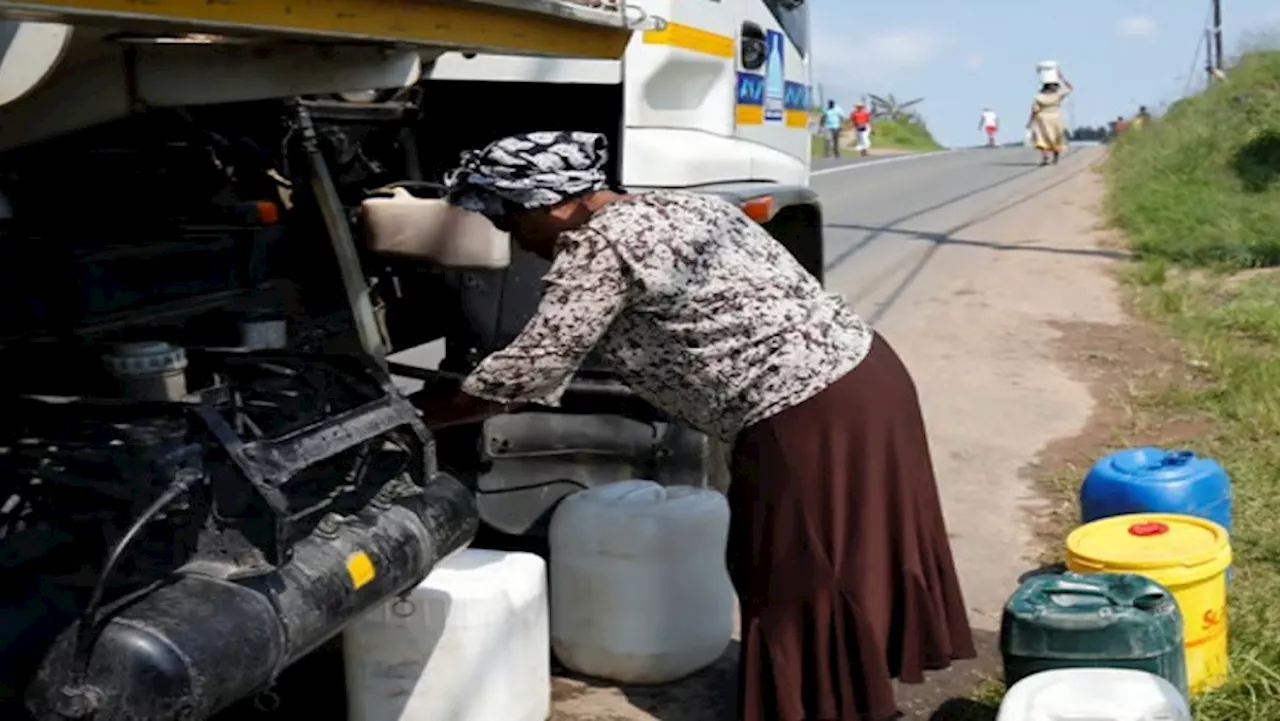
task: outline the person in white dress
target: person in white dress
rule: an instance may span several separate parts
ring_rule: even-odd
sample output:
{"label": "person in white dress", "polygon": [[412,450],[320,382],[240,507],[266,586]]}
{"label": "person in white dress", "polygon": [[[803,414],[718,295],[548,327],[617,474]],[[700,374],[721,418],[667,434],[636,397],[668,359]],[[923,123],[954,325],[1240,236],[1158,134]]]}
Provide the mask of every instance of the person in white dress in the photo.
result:
{"label": "person in white dress", "polygon": [[985,108],[982,113],[979,128],[987,134],[987,147],[996,147],[996,137],[998,130],[998,118],[996,113],[990,108]]}

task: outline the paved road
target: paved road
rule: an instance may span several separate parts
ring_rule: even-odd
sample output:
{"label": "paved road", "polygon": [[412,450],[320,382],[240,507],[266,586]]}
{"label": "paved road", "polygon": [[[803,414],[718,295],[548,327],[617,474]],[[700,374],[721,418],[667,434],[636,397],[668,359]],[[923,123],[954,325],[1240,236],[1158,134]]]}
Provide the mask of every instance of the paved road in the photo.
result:
{"label": "paved road", "polygon": [[815,170],[811,185],[820,193],[824,205],[825,265],[828,288],[845,294],[861,314],[878,324],[891,317],[895,301],[919,273],[921,266],[942,244],[964,242],[951,237],[955,232],[1030,198],[1060,181],[1068,167],[1077,164],[1070,152],[1057,168],[1040,168],[1036,152],[1021,148],[967,149],[926,155],[873,158]]}
{"label": "paved road", "polygon": [[[1002,250],[1030,250],[1038,245],[1036,223],[1028,223],[1025,215],[1062,212],[1053,202],[1041,206],[1034,203],[1079,176],[1098,155],[1081,147],[1063,157],[1057,167],[1039,168],[1037,152],[1025,148],[975,148],[915,157],[873,159],[839,168],[817,169],[811,185],[821,194],[824,209],[826,287],[845,296],[856,311],[883,331],[906,358],[922,395],[949,531],[982,659],[929,677],[929,684],[899,687],[899,701],[908,719],[980,719],[960,701],[973,687],[976,678],[994,671],[999,610],[1013,578],[1029,568],[1021,557],[1023,534],[1008,529],[1019,525],[1025,499],[1017,479],[1045,437],[987,439],[965,427],[992,421],[987,411],[1023,418],[1032,408],[1056,408],[1059,390],[1045,385],[1045,380],[1017,376],[1033,366],[1020,359],[1002,365],[980,353],[977,367],[971,351],[949,344],[954,328],[933,326],[941,317],[955,322],[955,314],[939,314],[939,304],[963,304],[966,299],[930,285],[949,285],[959,281],[977,283],[977,287],[1009,281],[968,252],[950,252],[962,246],[983,260],[1007,255]],[[1008,333],[1018,326],[1010,320],[1017,307],[996,305],[969,320],[987,325],[1008,323]],[[1024,386],[1037,397],[1030,407],[1014,408],[1000,385]],[[1012,376],[983,385],[994,368],[1017,367]],[[984,492],[1010,495],[1008,502],[981,503]],[[1046,423],[1031,419],[1029,425],[1052,435]],[[1013,357],[1007,350],[992,348],[990,354]],[[947,374],[958,374],[963,380],[959,386]]]}

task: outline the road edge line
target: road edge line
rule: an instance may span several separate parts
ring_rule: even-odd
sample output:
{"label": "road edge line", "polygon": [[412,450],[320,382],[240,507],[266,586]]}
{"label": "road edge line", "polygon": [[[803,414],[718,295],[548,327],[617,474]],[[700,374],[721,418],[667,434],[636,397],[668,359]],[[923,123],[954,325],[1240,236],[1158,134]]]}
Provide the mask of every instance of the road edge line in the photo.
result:
{"label": "road edge line", "polygon": [[809,172],[810,177],[825,175],[831,173],[875,166],[890,163],[948,154],[958,152],[962,148],[950,148],[942,150],[898,155],[861,162],[857,162],[830,168],[825,168]]}

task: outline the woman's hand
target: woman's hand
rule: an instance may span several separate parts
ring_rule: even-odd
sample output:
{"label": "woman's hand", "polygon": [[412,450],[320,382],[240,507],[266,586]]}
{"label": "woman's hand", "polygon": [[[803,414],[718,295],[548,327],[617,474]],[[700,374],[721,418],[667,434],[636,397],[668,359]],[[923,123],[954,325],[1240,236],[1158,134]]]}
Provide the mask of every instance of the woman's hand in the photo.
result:
{"label": "woman's hand", "polygon": [[422,412],[427,426],[433,430],[459,425],[478,423],[507,411],[508,406],[472,396],[460,391],[445,397],[428,389],[409,396],[410,402]]}

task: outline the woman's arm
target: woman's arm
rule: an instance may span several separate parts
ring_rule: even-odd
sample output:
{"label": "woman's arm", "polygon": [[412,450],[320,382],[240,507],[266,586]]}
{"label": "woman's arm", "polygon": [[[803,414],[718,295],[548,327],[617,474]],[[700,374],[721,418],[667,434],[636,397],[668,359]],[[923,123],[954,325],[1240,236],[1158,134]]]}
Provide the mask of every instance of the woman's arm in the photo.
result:
{"label": "woman's arm", "polygon": [[586,230],[559,252],[546,278],[547,287],[535,313],[517,338],[504,348],[487,356],[464,381],[459,394],[444,400],[425,400],[419,405],[429,426],[435,428],[478,422],[505,411],[509,406],[529,403],[556,406],[579,366],[626,305],[630,282],[624,264],[612,246],[600,234]]}
{"label": "woman's arm", "polygon": [[409,398],[421,411],[428,426],[434,430],[459,425],[478,423],[507,411],[510,406],[469,395],[460,391],[448,398],[429,398],[416,395]]}

